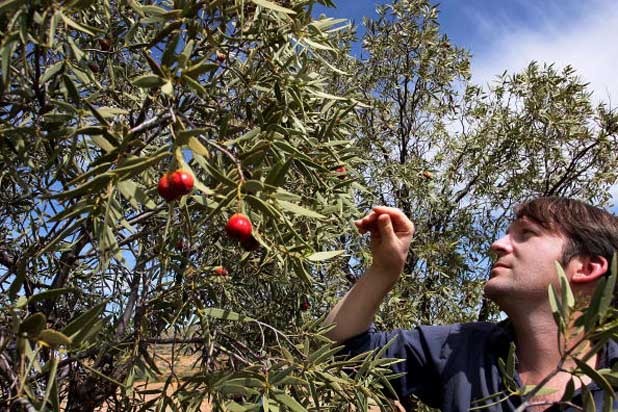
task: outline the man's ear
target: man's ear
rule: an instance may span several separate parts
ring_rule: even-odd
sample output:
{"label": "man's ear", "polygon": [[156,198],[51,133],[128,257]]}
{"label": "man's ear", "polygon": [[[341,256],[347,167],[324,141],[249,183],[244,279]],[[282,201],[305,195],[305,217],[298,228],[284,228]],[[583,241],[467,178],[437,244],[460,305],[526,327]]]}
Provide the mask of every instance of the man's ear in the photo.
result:
{"label": "man's ear", "polygon": [[595,281],[604,275],[608,271],[609,265],[607,259],[602,256],[577,256],[572,259],[569,265],[573,264],[574,272],[571,278],[571,282],[575,284],[583,284]]}

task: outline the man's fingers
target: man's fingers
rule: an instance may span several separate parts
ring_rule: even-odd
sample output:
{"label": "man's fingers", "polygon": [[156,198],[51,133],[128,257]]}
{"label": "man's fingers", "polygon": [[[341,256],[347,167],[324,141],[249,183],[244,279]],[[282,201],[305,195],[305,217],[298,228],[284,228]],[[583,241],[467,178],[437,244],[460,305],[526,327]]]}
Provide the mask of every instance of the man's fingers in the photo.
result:
{"label": "man's fingers", "polygon": [[[400,209],[391,207],[381,206],[374,206],[372,211],[362,218],[353,222],[361,234],[369,232],[378,233],[382,236],[387,236],[382,231],[390,226],[390,230],[394,233],[413,234],[415,229],[413,224]],[[380,219],[387,219],[380,223]],[[386,226],[382,228],[381,224],[385,224]]]}
{"label": "man's fingers", "polygon": [[375,225],[378,215],[373,211],[368,214],[368,215],[361,219],[354,221],[354,223],[358,229],[361,234],[365,233],[372,230],[372,228],[375,228]]}
{"label": "man's fingers", "polygon": [[388,214],[389,216],[395,232],[403,232],[413,234],[415,230],[414,224],[400,209],[396,208],[381,206],[374,206],[372,210],[378,214]]}
{"label": "man's fingers", "polygon": [[388,214],[382,214],[378,216],[378,227],[380,236],[384,239],[390,239],[396,236],[395,235],[390,215]]}

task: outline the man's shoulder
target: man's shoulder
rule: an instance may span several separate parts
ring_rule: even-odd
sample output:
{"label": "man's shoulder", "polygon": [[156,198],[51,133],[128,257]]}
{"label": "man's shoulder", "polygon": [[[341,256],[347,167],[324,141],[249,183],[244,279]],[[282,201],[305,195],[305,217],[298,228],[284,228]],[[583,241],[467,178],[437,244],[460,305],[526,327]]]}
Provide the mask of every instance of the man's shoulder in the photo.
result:
{"label": "man's shoulder", "polygon": [[445,325],[435,325],[419,326],[418,328],[423,334],[431,336],[459,336],[463,338],[469,338],[472,336],[478,336],[489,335],[487,336],[499,335],[508,333],[508,326],[501,322],[500,323],[486,322],[479,321],[477,322],[457,323]]}

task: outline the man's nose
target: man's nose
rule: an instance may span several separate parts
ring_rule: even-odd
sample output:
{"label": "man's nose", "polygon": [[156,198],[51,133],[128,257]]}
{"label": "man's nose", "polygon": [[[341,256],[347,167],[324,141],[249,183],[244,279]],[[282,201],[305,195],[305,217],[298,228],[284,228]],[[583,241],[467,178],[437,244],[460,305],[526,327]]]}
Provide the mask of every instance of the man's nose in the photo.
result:
{"label": "man's nose", "polygon": [[493,242],[490,247],[490,250],[499,256],[501,256],[511,251],[511,246],[510,237],[508,234]]}

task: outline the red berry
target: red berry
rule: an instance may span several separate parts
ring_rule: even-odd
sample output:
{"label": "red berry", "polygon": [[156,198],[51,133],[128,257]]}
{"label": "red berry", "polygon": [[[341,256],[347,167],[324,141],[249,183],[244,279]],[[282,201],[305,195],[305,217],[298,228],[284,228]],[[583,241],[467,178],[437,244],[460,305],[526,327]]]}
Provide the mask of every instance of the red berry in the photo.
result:
{"label": "red berry", "polygon": [[345,176],[347,171],[345,167],[346,166],[340,165],[335,170],[336,174],[337,172],[337,177],[340,179],[345,179]]}
{"label": "red berry", "polygon": [[177,196],[172,186],[169,178],[169,174],[164,174],[159,180],[157,190],[160,196],[164,198],[168,202],[176,199]]}
{"label": "red berry", "polygon": [[223,52],[219,51],[216,52],[216,57],[219,62],[221,63],[225,61],[226,57],[226,56]]}
{"label": "red berry", "polygon": [[186,243],[183,239],[177,241],[175,246],[176,250],[183,252],[188,250],[189,248],[187,242]]}
{"label": "red berry", "polygon": [[213,269],[214,273],[219,276],[227,276],[228,274],[228,273],[227,269],[222,266],[218,266]]}
{"label": "red berry", "polygon": [[188,172],[180,169],[173,172],[167,173],[160,178],[157,189],[159,194],[168,202],[175,200],[191,192],[194,184],[194,177]]}
{"label": "red berry", "polygon": [[103,39],[98,39],[99,45],[102,51],[109,51],[111,48],[112,44],[112,40],[107,38],[101,38]]}
{"label": "red berry", "polygon": [[194,178],[189,172],[179,169],[172,173],[171,173],[169,178],[171,186],[173,187],[175,192],[180,196],[185,195],[191,192],[193,188],[194,184]]}
{"label": "red berry", "polygon": [[304,299],[301,303],[300,309],[302,310],[300,311],[305,311],[309,310],[311,306],[308,300],[306,299]]}
{"label": "red berry", "polygon": [[243,241],[251,236],[252,230],[252,225],[250,221],[246,215],[240,213],[236,213],[230,217],[226,225],[225,229],[227,233],[231,238]]}

